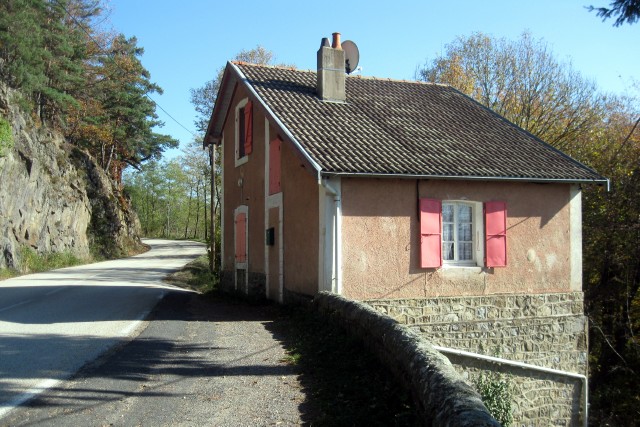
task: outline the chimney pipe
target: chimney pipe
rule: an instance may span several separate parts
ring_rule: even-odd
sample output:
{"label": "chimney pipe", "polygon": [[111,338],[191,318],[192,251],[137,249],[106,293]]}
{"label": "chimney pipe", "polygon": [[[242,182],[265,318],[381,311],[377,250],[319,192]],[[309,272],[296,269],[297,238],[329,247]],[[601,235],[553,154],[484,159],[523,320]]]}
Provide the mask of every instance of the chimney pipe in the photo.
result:
{"label": "chimney pipe", "polygon": [[333,34],[332,32],[333,38],[332,48],[337,49],[342,49],[341,45],[341,41],[340,38],[341,34],[337,32],[334,32]]}

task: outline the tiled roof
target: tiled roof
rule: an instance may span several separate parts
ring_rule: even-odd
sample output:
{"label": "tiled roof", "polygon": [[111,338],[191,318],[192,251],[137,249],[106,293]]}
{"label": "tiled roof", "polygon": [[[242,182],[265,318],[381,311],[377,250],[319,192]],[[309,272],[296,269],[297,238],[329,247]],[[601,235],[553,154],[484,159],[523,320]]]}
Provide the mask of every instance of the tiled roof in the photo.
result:
{"label": "tiled roof", "polygon": [[248,83],[306,152],[320,167],[323,174],[345,173],[349,174],[410,175],[441,177],[502,178],[536,180],[605,181],[597,173],[548,145],[451,87],[443,85],[347,76],[346,82],[346,103],[324,102],[316,94],[316,73],[276,67],[260,66],[238,63],[236,67],[243,73]]}

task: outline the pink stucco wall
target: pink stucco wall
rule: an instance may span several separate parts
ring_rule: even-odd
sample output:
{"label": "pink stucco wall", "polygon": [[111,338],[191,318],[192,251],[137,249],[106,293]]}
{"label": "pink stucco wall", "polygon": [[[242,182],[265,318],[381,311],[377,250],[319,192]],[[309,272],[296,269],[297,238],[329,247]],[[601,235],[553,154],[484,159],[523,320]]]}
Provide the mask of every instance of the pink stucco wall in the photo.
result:
{"label": "pink stucco wall", "polygon": [[[479,295],[509,293],[523,293],[566,292],[571,290],[570,185],[496,182],[474,182],[431,180],[425,181],[390,179],[359,179],[342,179],[343,226],[342,231],[343,255],[343,292],[345,296],[357,299]],[[492,200],[506,201],[508,210],[507,229],[508,266],[503,268],[455,267],[424,269],[419,267],[419,231],[418,198],[428,198],[447,200],[465,200],[482,202]]]}
{"label": "pink stucco wall", "polygon": [[309,295],[315,295],[318,291],[318,279],[319,233],[318,229],[319,213],[319,189],[315,175],[308,163],[297,154],[297,150],[289,143],[282,143],[282,188],[284,203],[283,219],[284,223],[284,288],[295,293]]}
{"label": "pink stucco wall", "polygon": [[248,218],[249,224],[248,237],[248,267],[251,272],[264,273],[264,152],[264,114],[257,103],[253,103],[253,151],[248,157],[247,163],[235,167],[235,106],[244,98],[249,95],[239,87],[235,94],[224,128],[223,151],[224,161],[223,170],[224,176],[223,201],[224,209],[222,217],[224,233],[222,266],[223,270],[234,271],[234,209],[241,205],[248,205]]}
{"label": "pink stucco wall", "polygon": [[[265,115],[259,103],[253,102],[253,150],[246,163],[235,166],[235,107],[249,94],[241,87],[237,87],[224,127],[223,150],[224,161],[223,170],[223,250],[222,269],[227,272],[235,272],[234,210],[242,205],[248,206],[248,272],[257,281],[262,274],[267,283],[265,259],[265,212],[269,212],[265,198],[265,180],[268,176],[265,172],[265,141],[279,137],[283,141],[281,151],[281,176],[282,206],[272,206],[270,210],[282,209],[284,250],[283,272],[275,271],[280,265],[277,255],[278,241],[269,254],[269,277],[271,282],[277,281],[280,273],[284,278],[284,289],[295,293],[311,295],[317,294],[319,238],[318,225],[318,187],[316,174],[311,165],[298,152],[286,137],[278,133],[278,129],[271,124],[265,137]],[[277,294],[277,283],[268,283],[271,289],[270,298]],[[277,220],[271,219],[269,226],[278,227]],[[275,231],[276,240],[280,235],[279,230]]]}

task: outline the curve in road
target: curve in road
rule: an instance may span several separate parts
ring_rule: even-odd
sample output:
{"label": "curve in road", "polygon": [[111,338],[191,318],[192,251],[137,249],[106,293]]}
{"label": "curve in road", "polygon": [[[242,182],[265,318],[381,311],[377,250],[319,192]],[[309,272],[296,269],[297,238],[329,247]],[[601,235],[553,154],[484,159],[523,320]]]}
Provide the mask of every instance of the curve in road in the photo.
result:
{"label": "curve in road", "polygon": [[85,364],[95,359],[116,344],[139,333],[143,321],[158,301],[169,292],[190,292],[161,282],[163,278],[206,252],[206,247],[198,242],[149,239],[143,241],[152,248],[143,254],[128,258],[56,270],[49,272],[18,277],[0,282],[0,419],[17,406],[43,391],[55,386],[75,373]]}

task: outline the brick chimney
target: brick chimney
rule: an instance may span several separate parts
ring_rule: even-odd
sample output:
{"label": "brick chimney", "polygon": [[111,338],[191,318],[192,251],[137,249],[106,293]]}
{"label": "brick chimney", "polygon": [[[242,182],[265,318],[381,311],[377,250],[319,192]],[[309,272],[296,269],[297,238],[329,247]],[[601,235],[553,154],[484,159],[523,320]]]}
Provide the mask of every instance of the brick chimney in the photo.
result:
{"label": "brick chimney", "polygon": [[330,47],[328,38],[323,38],[320,48],[317,53],[317,94],[324,100],[328,101],[343,102],[346,100],[345,84],[345,54],[341,47],[340,38],[340,33],[333,33],[333,42]]}

